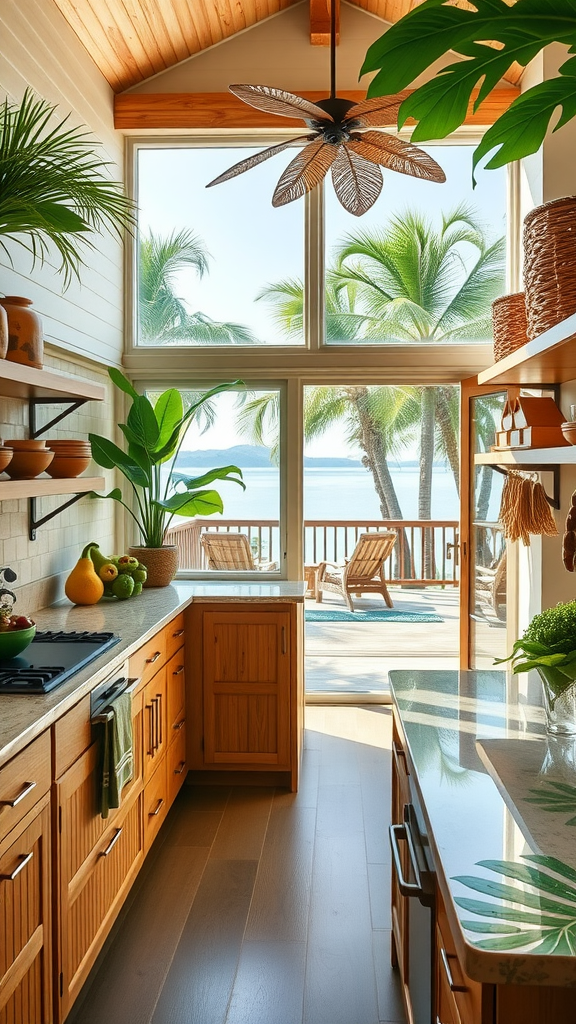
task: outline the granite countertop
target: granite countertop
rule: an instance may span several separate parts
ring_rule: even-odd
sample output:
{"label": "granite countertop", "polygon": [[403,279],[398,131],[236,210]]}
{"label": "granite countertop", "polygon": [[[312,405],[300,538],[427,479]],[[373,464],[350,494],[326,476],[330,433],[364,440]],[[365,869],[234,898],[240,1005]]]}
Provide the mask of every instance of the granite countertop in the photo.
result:
{"label": "granite countertop", "polygon": [[503,671],[394,671],[389,672],[393,696],[402,722],[413,781],[420,800],[451,927],[463,964],[471,978],[486,982],[576,986],[576,738],[546,736],[543,709],[506,698],[513,687]]}
{"label": "granite countertop", "polygon": [[268,603],[278,601],[303,602],[306,585],[304,581],[248,582],[215,581],[211,582],[176,581],[167,588],[146,589],[137,598],[123,602],[106,601],[89,607],[72,605],[66,600],[33,614],[39,630],[94,631],[109,631],[121,635],[121,642],[104,653],[55,690],[45,695],[14,695],[0,694],[0,765],[14,755],[54,722],[102,681],[116,672],[122,673],[127,658],[177,614],[193,602],[233,602]]}

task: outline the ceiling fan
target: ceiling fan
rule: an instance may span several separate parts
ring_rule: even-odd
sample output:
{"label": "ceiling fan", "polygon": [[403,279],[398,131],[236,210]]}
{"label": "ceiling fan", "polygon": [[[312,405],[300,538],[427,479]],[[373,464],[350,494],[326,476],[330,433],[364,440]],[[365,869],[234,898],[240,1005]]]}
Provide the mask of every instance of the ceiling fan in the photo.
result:
{"label": "ceiling fan", "polygon": [[379,197],[383,186],[382,167],[430,181],[443,182],[447,179],[440,165],[424,151],[388,132],[373,130],[396,125],[399,106],[408,95],[406,91],[390,96],[371,98],[357,103],[336,96],[336,0],[330,0],[330,97],[315,103],[294,94],[267,86],[243,84],[229,86],[229,90],[247,104],[270,113],[303,120],[310,129],[309,133],[267,148],[237,163],[210,182],[206,187],[217,185],[249,170],[287,148],[307,143],[282,173],[273,195],[272,206],[279,207],[298,199],[318,185],[330,170],[335,193],[342,206],[351,214],[360,216],[369,210]]}

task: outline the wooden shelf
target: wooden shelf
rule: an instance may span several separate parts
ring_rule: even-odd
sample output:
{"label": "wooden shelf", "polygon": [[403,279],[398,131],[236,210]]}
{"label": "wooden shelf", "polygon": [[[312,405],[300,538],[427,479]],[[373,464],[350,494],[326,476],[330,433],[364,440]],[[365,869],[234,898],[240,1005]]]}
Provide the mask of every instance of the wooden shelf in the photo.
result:
{"label": "wooden shelf", "polygon": [[539,386],[546,384],[560,384],[576,378],[576,313],[530,342],[529,342],[478,375],[478,383],[482,385],[510,385]]}
{"label": "wooden shelf", "polygon": [[41,400],[46,399],[75,399],[95,401],[103,401],[105,397],[105,389],[102,385],[76,378],[62,376],[49,370],[39,369],[3,359],[0,362],[0,395],[4,397]]}
{"label": "wooden shelf", "polygon": [[517,449],[505,451],[479,453],[474,456],[475,465],[488,465],[517,467],[548,466],[552,469],[557,465],[567,464],[568,465],[576,465],[576,446],[570,446],[553,448],[533,449]]}
{"label": "wooden shelf", "polygon": [[35,478],[26,480],[12,480],[0,478],[0,501],[54,495],[82,493],[94,490],[98,491],[104,489],[106,480],[102,477],[84,477],[55,479],[45,476],[40,476]]}

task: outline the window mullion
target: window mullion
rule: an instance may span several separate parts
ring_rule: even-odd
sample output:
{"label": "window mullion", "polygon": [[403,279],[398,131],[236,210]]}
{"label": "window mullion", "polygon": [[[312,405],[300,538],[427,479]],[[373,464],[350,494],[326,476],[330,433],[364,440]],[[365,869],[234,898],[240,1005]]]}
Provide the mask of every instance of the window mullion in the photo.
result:
{"label": "window mullion", "polygon": [[324,343],[324,193],[321,185],[307,194],[305,204],[305,268],[304,277],[305,343],[310,350],[317,351]]}

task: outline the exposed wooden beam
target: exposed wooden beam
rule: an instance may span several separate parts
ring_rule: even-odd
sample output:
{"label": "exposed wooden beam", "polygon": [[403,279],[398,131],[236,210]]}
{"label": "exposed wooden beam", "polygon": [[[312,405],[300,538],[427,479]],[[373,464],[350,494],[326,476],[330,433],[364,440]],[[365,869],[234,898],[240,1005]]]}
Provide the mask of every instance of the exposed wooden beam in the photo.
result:
{"label": "exposed wooden beam", "polygon": [[[115,97],[114,128],[123,131],[157,129],[290,128],[303,126],[299,120],[276,116],[247,105],[232,94],[227,93],[204,93],[122,94]],[[482,104],[477,113],[473,113],[470,105],[465,124],[483,126],[491,125],[510,105],[519,94],[519,88],[495,89]],[[339,96],[358,102],[365,98],[365,91],[343,91]],[[327,97],[327,93],[320,91],[306,91],[301,94],[314,102]]]}
{"label": "exposed wooden beam", "polygon": [[309,0],[310,6],[310,41],[312,45],[325,46],[330,46],[330,24],[331,2],[334,2],[336,6],[336,42],[339,46],[340,38],[340,0]]}

